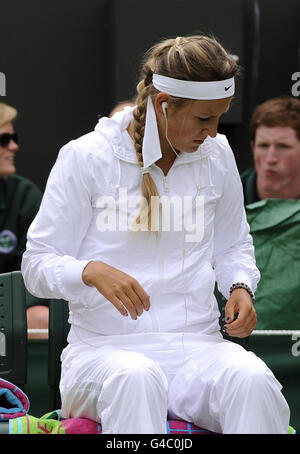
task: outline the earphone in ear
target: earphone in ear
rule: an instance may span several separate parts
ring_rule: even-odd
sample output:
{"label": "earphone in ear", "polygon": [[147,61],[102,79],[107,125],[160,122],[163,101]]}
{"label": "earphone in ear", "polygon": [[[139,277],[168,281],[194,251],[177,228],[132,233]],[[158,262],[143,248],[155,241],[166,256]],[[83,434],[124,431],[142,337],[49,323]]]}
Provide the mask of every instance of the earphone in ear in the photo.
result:
{"label": "earphone in ear", "polygon": [[165,118],[167,118],[167,111],[166,113],[167,109],[167,102],[162,102],[161,106],[162,106],[163,113]]}

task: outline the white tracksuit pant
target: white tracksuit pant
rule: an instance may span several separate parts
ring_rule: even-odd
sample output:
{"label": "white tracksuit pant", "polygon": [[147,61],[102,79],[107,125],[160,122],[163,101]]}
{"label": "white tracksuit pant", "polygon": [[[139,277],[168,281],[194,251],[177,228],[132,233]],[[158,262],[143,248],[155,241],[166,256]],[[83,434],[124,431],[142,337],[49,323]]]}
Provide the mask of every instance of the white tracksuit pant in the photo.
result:
{"label": "white tracksuit pant", "polygon": [[111,336],[106,340],[100,342],[77,342],[68,346],[62,354],[63,363],[61,384],[62,406],[62,416],[67,417],[85,417],[101,422],[104,434],[165,434],[167,416],[171,419],[182,419],[212,431],[227,434],[283,434],[288,432],[289,418],[290,414],[288,406],[281,392],[281,386],[265,363],[253,354],[237,344],[224,340],[219,334],[209,335],[161,333],[162,337],[151,333],[140,335]]}

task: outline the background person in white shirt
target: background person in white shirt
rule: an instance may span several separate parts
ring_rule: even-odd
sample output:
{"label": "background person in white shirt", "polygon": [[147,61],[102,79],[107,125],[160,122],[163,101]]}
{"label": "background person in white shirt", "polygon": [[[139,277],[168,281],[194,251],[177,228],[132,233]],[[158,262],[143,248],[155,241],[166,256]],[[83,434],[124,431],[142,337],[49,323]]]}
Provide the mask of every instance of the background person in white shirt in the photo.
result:
{"label": "background person in white shirt", "polygon": [[[93,132],[67,144],[61,151],[49,178],[40,211],[30,229],[26,251],[23,257],[22,270],[27,287],[34,295],[69,300],[71,330],[68,337],[69,344],[62,354],[62,374],[60,386],[63,417],[86,417],[101,422],[104,434],[166,433],[166,417],[186,420],[213,431],[224,433],[288,433],[289,409],[281,393],[281,386],[263,362],[237,344],[224,340],[220,333],[218,305],[214,296],[215,281],[228,302],[225,309],[227,334],[239,337],[249,336],[256,323],[253,295],[259,280],[259,272],[255,264],[253,245],[246,220],[240,179],[232,152],[225,137],[216,133],[219,119],[229,108],[234,92],[234,78],[239,68],[218,42],[205,36],[191,36],[165,40],[150,50],[145,59],[135,107],[128,107],[111,118],[102,118]],[[190,202],[190,212],[169,209],[173,199]],[[197,224],[190,222],[204,204],[202,235],[197,235]]]}

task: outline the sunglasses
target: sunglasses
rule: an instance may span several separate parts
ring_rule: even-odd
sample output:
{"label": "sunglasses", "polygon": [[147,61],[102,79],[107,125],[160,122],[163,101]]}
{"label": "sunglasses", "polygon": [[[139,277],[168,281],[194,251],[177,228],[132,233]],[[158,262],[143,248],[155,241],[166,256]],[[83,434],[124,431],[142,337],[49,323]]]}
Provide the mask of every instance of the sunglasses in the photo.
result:
{"label": "sunglasses", "polygon": [[0,146],[4,148],[8,146],[11,140],[13,140],[17,145],[18,143],[18,134],[16,133],[11,134],[9,133],[2,133],[4,134],[0,135]]}

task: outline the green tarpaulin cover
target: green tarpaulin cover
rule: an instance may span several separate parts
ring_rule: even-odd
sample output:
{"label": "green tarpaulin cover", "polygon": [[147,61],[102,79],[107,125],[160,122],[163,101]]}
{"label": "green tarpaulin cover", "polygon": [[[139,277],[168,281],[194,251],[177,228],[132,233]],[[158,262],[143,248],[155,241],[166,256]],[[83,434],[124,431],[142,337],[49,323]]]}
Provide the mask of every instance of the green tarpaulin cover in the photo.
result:
{"label": "green tarpaulin cover", "polygon": [[258,317],[258,321],[255,329],[300,329],[300,200],[265,199],[260,201],[246,205],[246,212],[251,234],[253,238],[255,249],[256,263],[262,275],[256,293],[255,305]]}

